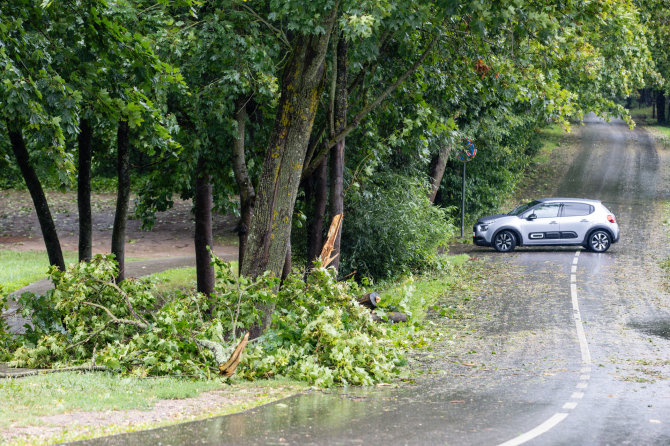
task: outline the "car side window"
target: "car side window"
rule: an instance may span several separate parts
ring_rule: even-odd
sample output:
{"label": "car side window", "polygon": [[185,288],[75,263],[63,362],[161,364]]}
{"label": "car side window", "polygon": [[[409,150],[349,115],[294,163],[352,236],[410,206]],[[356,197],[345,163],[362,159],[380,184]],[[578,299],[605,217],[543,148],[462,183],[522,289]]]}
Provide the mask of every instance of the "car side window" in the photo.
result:
{"label": "car side window", "polygon": [[595,208],[589,204],[583,203],[565,203],[563,207],[562,216],[564,217],[581,216],[585,216],[590,214],[594,212]]}
{"label": "car side window", "polygon": [[543,204],[534,208],[531,212],[531,214],[535,214],[538,218],[553,218],[557,217],[560,207],[560,203],[550,203],[548,204]]}

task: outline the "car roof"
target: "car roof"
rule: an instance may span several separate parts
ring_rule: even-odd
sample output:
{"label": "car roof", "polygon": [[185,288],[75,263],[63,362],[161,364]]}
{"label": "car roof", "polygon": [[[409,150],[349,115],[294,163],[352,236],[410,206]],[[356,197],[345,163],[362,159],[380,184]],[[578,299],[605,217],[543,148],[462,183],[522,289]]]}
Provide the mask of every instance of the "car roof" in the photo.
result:
{"label": "car roof", "polygon": [[596,204],[600,204],[602,202],[599,200],[590,199],[582,198],[578,198],[558,197],[553,198],[543,198],[536,200],[543,203],[548,202],[579,202]]}

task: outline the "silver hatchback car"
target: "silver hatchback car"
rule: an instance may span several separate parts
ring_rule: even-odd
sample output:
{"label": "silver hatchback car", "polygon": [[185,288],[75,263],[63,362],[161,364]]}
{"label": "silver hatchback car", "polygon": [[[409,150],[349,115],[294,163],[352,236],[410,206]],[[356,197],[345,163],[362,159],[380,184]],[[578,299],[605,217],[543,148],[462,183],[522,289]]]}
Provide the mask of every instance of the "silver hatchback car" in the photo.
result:
{"label": "silver hatchback car", "polygon": [[520,206],[509,213],[483,217],[478,220],[473,229],[473,242],[480,246],[493,246],[498,252],[511,252],[518,246],[581,245],[595,252],[606,252],[611,245],[619,240],[619,228],[614,215],[600,201],[586,199],[564,198],[544,198]]}

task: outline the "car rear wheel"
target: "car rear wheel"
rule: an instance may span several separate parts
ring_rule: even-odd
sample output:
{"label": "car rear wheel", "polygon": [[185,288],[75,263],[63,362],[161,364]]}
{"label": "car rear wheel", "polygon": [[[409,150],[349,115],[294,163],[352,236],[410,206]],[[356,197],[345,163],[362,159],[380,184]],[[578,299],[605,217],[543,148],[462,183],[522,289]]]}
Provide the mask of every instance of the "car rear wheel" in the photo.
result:
{"label": "car rear wheel", "polygon": [[516,239],[514,234],[510,231],[502,231],[495,235],[493,242],[493,245],[496,251],[501,252],[510,252],[514,250],[516,246]]}
{"label": "car rear wheel", "polygon": [[592,251],[600,253],[607,251],[611,245],[611,236],[605,231],[599,230],[590,234],[588,241],[588,248]]}

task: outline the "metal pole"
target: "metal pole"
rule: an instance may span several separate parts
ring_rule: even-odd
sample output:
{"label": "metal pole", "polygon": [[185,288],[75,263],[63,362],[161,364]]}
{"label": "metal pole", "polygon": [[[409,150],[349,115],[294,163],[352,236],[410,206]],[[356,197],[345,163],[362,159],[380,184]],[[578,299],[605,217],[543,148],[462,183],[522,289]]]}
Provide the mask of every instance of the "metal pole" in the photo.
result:
{"label": "metal pole", "polygon": [[466,164],[467,163],[463,162],[462,188],[462,201],[461,224],[461,233],[460,237],[463,238],[464,236],[464,230],[465,210],[465,198],[466,188],[465,190],[466,184]]}

